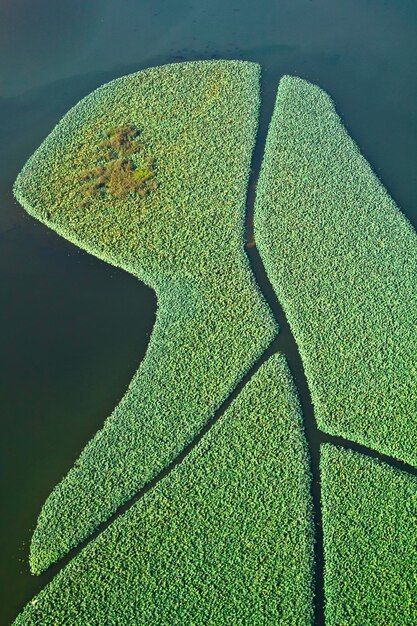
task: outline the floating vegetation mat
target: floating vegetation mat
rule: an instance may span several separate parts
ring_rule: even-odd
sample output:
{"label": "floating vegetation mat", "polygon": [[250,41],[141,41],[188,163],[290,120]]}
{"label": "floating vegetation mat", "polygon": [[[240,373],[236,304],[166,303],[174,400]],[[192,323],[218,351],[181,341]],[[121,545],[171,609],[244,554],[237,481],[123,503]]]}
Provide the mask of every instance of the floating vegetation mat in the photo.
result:
{"label": "floating vegetation mat", "polygon": [[326,444],[321,447],[321,463],[325,574],[325,608],[327,626],[369,626],[411,626],[417,623],[417,478],[364,455]]}
{"label": "floating vegetation mat", "polygon": [[[283,355],[275,355],[262,365],[227,409],[196,444],[187,448],[274,338],[278,328],[254,280],[244,250],[244,213],[249,173],[259,111],[259,67],[251,62],[207,61],[168,65],[125,76],[101,87],[72,108],[26,164],[15,183],[15,195],[28,212],[83,249],[133,274],[155,289],[158,301],[157,319],[145,357],[120,403],[46,502],[40,514],[31,545],[30,566],[38,574],[86,538],[186,449],[185,458],[75,555],[16,619],[15,626],[131,624],[186,625],[312,624],[313,616],[313,524],[309,463],[296,392]],[[280,84],[258,184],[254,219],[256,240],[269,277],[286,314],[300,350],[319,428],[417,465],[417,237],[345,131],[327,94],[299,78],[284,77]],[[321,461],[325,569],[326,625],[398,626],[416,624],[416,478],[358,454],[325,444]]]}
{"label": "floating vegetation mat", "polygon": [[302,358],[319,428],[331,434],[345,437],[417,466],[417,237],[407,219],[402,215],[344,129],[329,97],[317,87],[297,78],[285,77],[280,82],[275,109],[268,134],[264,159],[258,184],[255,211],[255,237],[264,265],[291,327]]}
{"label": "floating vegetation mat", "polygon": [[13,626],[66,624],[77,625],[155,624],[168,626],[201,625],[235,625],[282,624],[297,626],[312,624],[312,604],[313,535],[309,464],[301,421],[302,417],[294,386],[283,356],[275,355],[262,365],[235,400],[186,458],[141,499],[82,550],[24,610]]}
{"label": "floating vegetation mat", "polygon": [[171,462],[190,443],[277,334],[276,324],[256,285],[244,251],[244,213],[251,157],[256,135],[259,104],[259,65],[236,61],[205,61],[162,66],[126,76],[100,87],[71,109],[27,162],[15,184],[14,193],[27,211],[70,241],[110,263],[127,270],[155,289],[158,301],[157,318],[146,355],[121,402],[94,438],[88,443],[72,469],[50,495],[41,511],[31,544],[30,563],[34,574],[42,571],[76,545]]}

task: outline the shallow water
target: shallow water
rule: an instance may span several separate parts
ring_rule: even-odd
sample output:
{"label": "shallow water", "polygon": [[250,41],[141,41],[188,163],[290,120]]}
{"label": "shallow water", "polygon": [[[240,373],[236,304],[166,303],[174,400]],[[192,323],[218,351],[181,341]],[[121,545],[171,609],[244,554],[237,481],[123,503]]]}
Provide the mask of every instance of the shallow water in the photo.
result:
{"label": "shallow water", "polygon": [[[349,130],[395,200],[417,227],[417,117],[414,110],[417,99],[417,6],[414,0],[259,0],[257,4],[244,0],[179,1],[93,0],[0,0],[0,261],[1,287],[0,328],[1,359],[0,364],[0,477],[2,512],[0,519],[0,624],[8,624],[37,590],[43,586],[52,573],[35,578],[28,574],[27,547],[39,510],[52,487],[65,474],[81,450],[116,404],[143,356],[154,319],[156,303],[153,292],[127,274],[83,253],[26,215],[12,199],[11,185],[21,166],[67,109],[97,86],[117,76],[149,66],[174,61],[208,58],[239,58],[262,63],[264,100],[260,132],[265,133],[279,77],[285,73],[300,75],[320,85],[330,93]],[[283,329],[281,346],[291,354],[293,344],[288,330]]]}

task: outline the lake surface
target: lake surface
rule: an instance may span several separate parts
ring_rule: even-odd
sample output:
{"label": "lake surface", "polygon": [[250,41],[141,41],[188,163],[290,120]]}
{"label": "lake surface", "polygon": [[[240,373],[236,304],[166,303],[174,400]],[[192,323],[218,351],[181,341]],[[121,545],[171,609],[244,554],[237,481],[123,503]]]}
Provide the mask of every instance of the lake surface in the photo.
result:
{"label": "lake surface", "polygon": [[[0,0],[0,273],[1,277],[0,340],[0,480],[2,511],[0,518],[0,624],[9,624],[24,605],[47,581],[54,571],[32,578],[27,567],[28,544],[38,513],[49,492],[72,465],[81,450],[111,412],[144,355],[155,317],[156,301],[153,292],[127,274],[89,256],[30,218],[12,198],[11,185],[24,162],[68,109],[97,86],[123,74],[167,62],[212,58],[253,59],[262,64],[264,102],[260,132],[265,134],[279,77],[284,73],[295,74],[320,85],[333,97],[348,129],[396,202],[417,227],[417,6],[414,0],[259,0],[198,1],[76,0]],[[289,330],[283,330],[281,344],[290,356],[294,349]]]}

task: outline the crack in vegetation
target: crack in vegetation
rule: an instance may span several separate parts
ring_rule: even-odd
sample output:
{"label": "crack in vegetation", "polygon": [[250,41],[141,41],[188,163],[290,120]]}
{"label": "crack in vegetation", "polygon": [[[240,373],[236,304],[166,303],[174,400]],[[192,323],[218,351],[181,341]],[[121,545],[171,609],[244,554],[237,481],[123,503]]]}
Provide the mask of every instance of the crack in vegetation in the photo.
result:
{"label": "crack in vegetation", "polygon": [[334,435],[330,435],[322,431],[318,430],[318,432],[320,439],[320,445],[328,443],[369,457],[377,460],[389,466],[406,474],[417,476],[417,468],[404,462],[404,461],[388,456],[373,449],[367,447],[360,444]]}
{"label": "crack in vegetation", "polygon": [[253,156],[247,199],[246,227],[247,253],[251,267],[260,290],[271,309],[275,318],[279,325],[280,332],[273,345],[277,350],[285,355],[299,398],[304,419],[303,425],[309,451],[312,479],[313,519],[315,535],[314,555],[315,567],[313,582],[314,598],[314,626],[322,626],[324,622],[324,573],[323,550],[323,537],[320,502],[321,498],[319,469],[320,447],[319,433],[315,421],[312,403],[299,352],[283,310],[268,278],[254,239],[253,223],[256,188],[262,162],[267,133],[275,102],[275,98],[268,94],[264,96],[263,91],[269,89],[263,80],[261,86],[261,103],[258,133]]}

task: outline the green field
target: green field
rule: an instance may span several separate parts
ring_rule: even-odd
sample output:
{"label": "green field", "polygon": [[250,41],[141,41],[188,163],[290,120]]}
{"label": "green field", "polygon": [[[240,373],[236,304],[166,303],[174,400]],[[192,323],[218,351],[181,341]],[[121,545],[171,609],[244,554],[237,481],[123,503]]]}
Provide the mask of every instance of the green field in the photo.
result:
{"label": "green field", "polygon": [[277,333],[277,326],[254,281],[244,250],[244,219],[247,184],[258,119],[260,67],[256,64],[236,61],[213,61],[169,65],[126,76],[100,87],[70,110],[29,160],[16,181],[14,194],[28,212],[75,244],[106,261],[127,270],[155,289],[158,301],[157,319],[146,355],[121,402],[93,439],[88,443],[72,469],[50,495],[41,511],[31,545],[30,562],[33,573],[41,572],[86,537],[114,511],[171,462],[200,431]]}
{"label": "green field", "polygon": [[281,79],[274,112],[269,128],[264,159],[258,184],[255,208],[255,239],[269,278],[286,315],[301,355],[319,429],[355,441],[417,466],[417,358],[417,237],[411,226],[395,205],[345,130],[330,99],[321,89],[300,79],[287,76]]}
{"label": "green field", "polygon": [[417,478],[366,456],[326,444],[321,447],[321,462],[325,573],[326,625],[331,626],[414,626],[417,621]]}
{"label": "green field", "polygon": [[254,625],[263,624],[310,625],[312,617],[313,536],[309,462],[302,426],[302,416],[294,385],[282,355],[274,355],[258,370],[235,400],[186,458],[141,499],[115,521],[72,560],[25,609],[13,626],[69,624],[76,625],[156,624],[169,626],[191,624],[224,626],[228,624]]}

